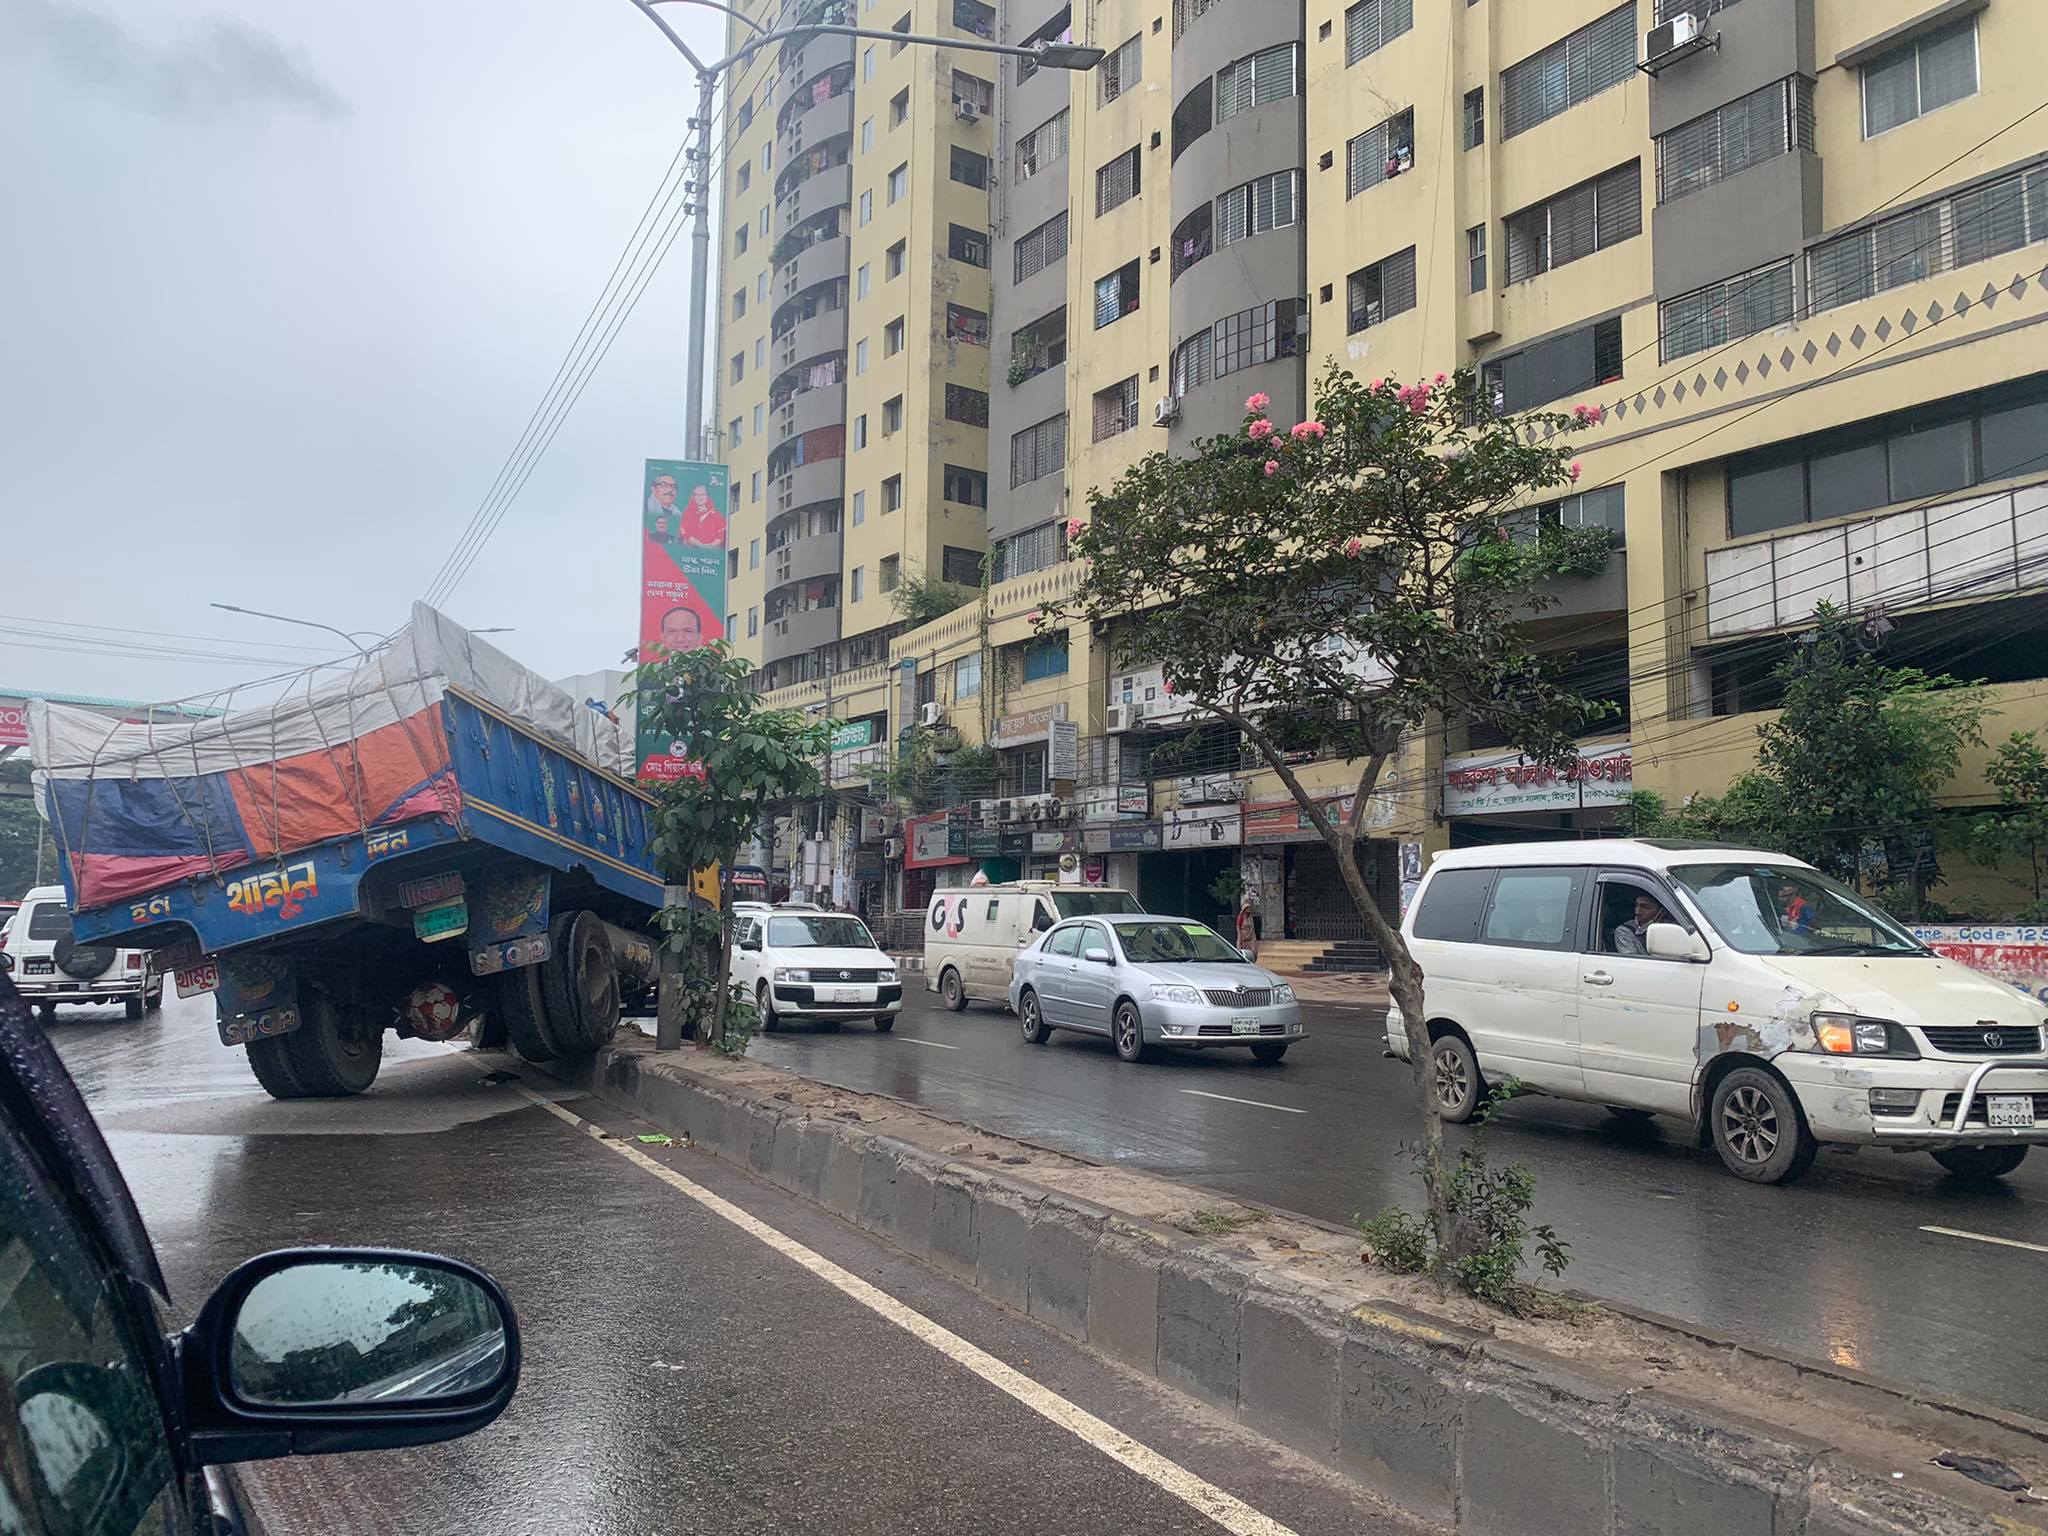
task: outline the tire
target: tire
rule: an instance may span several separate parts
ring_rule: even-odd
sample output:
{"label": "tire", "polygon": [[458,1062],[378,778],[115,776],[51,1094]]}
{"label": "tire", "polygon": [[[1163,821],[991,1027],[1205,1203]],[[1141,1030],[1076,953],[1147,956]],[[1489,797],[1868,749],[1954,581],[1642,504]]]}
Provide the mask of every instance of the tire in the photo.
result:
{"label": "tire", "polygon": [[945,1007],[956,1013],[963,1011],[967,1003],[962,982],[956,969],[949,966],[942,971],[940,979],[940,992]]}
{"label": "tire", "polygon": [[1036,1045],[1043,1045],[1049,1040],[1052,1030],[1043,1020],[1041,1006],[1034,990],[1027,988],[1021,994],[1019,1004],[1019,1017],[1022,1036],[1026,1042]]}
{"label": "tire", "polygon": [[759,1028],[762,1033],[773,1033],[779,1028],[779,1021],[773,1010],[772,997],[768,983],[764,981],[757,984],[756,995],[756,1005],[759,1018]]}
{"label": "tire", "polygon": [[542,996],[552,1033],[564,1054],[589,1054],[600,1049],[612,1040],[623,1012],[614,957],[605,924],[588,910],[560,914],[551,923],[550,957],[539,965]]}
{"label": "tire", "polygon": [[1148,1060],[1152,1053],[1143,1036],[1142,1018],[1135,1004],[1128,999],[1122,999],[1117,1004],[1113,1015],[1112,1038],[1117,1054],[1122,1060],[1133,1063]]}
{"label": "tire", "polygon": [[54,1023],[56,1015],[56,1004],[48,1002],[36,1004],[37,1017],[46,1025]]}
{"label": "tire", "polygon": [[465,1031],[465,1036],[474,1050],[504,1050],[508,1043],[506,1025],[500,1009],[491,1007],[474,1016]]}
{"label": "tire", "polygon": [[112,966],[116,958],[115,950],[105,947],[79,945],[68,933],[54,941],[52,957],[58,970],[76,980],[89,981],[104,975]]}
{"label": "tire", "polygon": [[307,1097],[307,1091],[300,1083],[292,1069],[286,1046],[286,1036],[254,1039],[245,1048],[250,1067],[258,1082],[274,1100],[294,1100]]}
{"label": "tire", "polygon": [[1250,1049],[1253,1060],[1261,1065],[1274,1065],[1280,1063],[1285,1055],[1291,1042],[1264,1042],[1253,1044]]}
{"label": "tire", "polygon": [[145,1014],[144,999],[138,995],[132,995],[123,999],[124,1017],[129,1022],[140,1022]]}
{"label": "tire", "polygon": [[1819,1148],[1805,1124],[1795,1096],[1781,1077],[1760,1068],[1740,1067],[1728,1073],[1716,1087],[1710,1103],[1709,1126],[1712,1142],[1728,1171],[1749,1182],[1775,1184],[1797,1178],[1812,1162]]}
{"label": "tire", "polygon": [[873,1022],[876,1033],[886,1033],[893,1029],[896,1019],[896,1015],[884,1013],[875,1015]]}
{"label": "tire", "polygon": [[515,1051],[528,1062],[541,1063],[557,1059],[563,1052],[547,1014],[538,966],[531,965],[500,973],[497,985],[498,1010],[503,1020],[507,1038]]}
{"label": "tire", "polygon": [[1487,1088],[1470,1046],[1461,1034],[1445,1033],[1432,1043],[1430,1059],[1433,1097],[1439,1119],[1446,1123],[1461,1124],[1470,1121],[1486,1100]]}
{"label": "tire", "polygon": [[279,1039],[286,1049],[292,1073],[309,1097],[344,1097],[360,1093],[371,1087],[381,1067],[383,1028],[373,1024],[360,1012],[347,1011],[325,992],[311,987],[302,990],[302,1021],[297,1029]]}
{"label": "tire", "polygon": [[151,1012],[160,1010],[163,1004],[164,995],[163,988],[159,988],[145,996],[145,1010]]}
{"label": "tire", "polygon": [[2029,1149],[2026,1144],[1954,1147],[1933,1151],[1932,1156],[1950,1174],[1960,1179],[1985,1180],[2001,1177],[2014,1171],[2024,1160]]}

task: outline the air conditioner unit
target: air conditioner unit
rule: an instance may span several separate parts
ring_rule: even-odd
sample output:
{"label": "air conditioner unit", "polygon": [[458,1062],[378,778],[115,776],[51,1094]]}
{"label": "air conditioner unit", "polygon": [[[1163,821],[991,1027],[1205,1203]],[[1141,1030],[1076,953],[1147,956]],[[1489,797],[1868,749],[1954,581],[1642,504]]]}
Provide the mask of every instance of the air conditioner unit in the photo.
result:
{"label": "air conditioner unit", "polygon": [[1006,799],[997,802],[997,820],[1002,823],[1010,823],[1019,819],[1019,812],[1018,803],[1013,800]]}
{"label": "air conditioner unit", "polygon": [[972,802],[972,816],[974,820],[985,823],[996,820],[999,812],[1000,802],[995,800],[977,800]]}
{"label": "air conditioner unit", "polygon": [[1126,732],[1132,727],[1135,717],[1135,706],[1128,704],[1114,704],[1108,706],[1105,712],[1105,728],[1107,733],[1114,734]]}
{"label": "air conditioner unit", "polygon": [[1180,418],[1180,401],[1178,396],[1170,395],[1157,400],[1154,409],[1154,425],[1163,427],[1168,426]]}
{"label": "air conditioner unit", "polygon": [[955,102],[956,116],[965,123],[973,124],[980,120],[982,111],[978,103],[970,99],[962,99]]}
{"label": "air conditioner unit", "polygon": [[1030,818],[1033,822],[1042,823],[1048,819],[1048,806],[1044,799],[1037,799],[1032,802],[1030,809]]}
{"label": "air conditioner unit", "polygon": [[893,860],[903,857],[904,847],[902,838],[890,837],[884,844],[884,855],[886,859]]}
{"label": "air conditioner unit", "polygon": [[1650,31],[1645,38],[1643,68],[1654,74],[1660,67],[1673,63],[1702,46],[1703,22],[1699,15],[1689,11],[1680,13]]}
{"label": "air conditioner unit", "polygon": [[1056,797],[1048,799],[1044,807],[1045,815],[1044,819],[1050,822],[1054,822],[1064,819],[1068,812],[1068,807],[1067,803]]}
{"label": "air conditioner unit", "polygon": [[927,727],[941,725],[944,721],[944,710],[938,702],[926,702],[920,708],[920,722]]}

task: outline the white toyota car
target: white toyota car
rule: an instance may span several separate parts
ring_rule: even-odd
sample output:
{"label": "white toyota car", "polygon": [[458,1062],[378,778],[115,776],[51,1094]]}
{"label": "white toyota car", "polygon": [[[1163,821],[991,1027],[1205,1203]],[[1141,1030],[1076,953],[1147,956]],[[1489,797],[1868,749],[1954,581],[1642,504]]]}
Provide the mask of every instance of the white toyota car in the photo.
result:
{"label": "white toyota car", "polygon": [[878,1032],[891,1029],[902,1006],[903,990],[894,958],[882,951],[863,922],[852,915],[780,908],[736,916],[734,945],[730,965],[731,979],[758,1007],[763,1032],[795,1019],[811,1020],[827,1031],[836,1031],[845,1018],[870,1018]]}

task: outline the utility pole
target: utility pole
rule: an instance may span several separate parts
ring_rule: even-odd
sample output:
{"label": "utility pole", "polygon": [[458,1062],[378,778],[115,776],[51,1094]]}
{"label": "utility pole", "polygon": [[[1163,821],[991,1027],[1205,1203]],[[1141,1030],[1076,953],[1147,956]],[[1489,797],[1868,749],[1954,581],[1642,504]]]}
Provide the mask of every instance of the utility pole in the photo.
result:
{"label": "utility pole", "polygon": [[688,439],[692,460],[705,463],[709,458],[704,406],[705,355],[710,317],[707,311],[708,278],[711,261],[709,210],[711,198],[711,135],[717,74],[700,69],[697,113],[688,126],[698,134],[698,147],[689,153],[692,166],[690,188],[694,198],[690,311],[693,321],[690,332],[687,387]]}

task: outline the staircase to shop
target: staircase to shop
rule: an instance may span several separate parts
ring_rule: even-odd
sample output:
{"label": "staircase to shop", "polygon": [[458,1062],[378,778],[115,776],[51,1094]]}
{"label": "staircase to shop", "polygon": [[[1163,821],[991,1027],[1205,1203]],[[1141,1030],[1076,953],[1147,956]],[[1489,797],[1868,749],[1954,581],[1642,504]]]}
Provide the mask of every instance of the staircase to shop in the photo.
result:
{"label": "staircase to shop", "polygon": [[1366,939],[1342,939],[1338,940],[1265,940],[1259,946],[1259,962],[1276,971],[1322,974],[1341,973],[1347,974],[1380,972],[1387,968],[1377,943]]}

